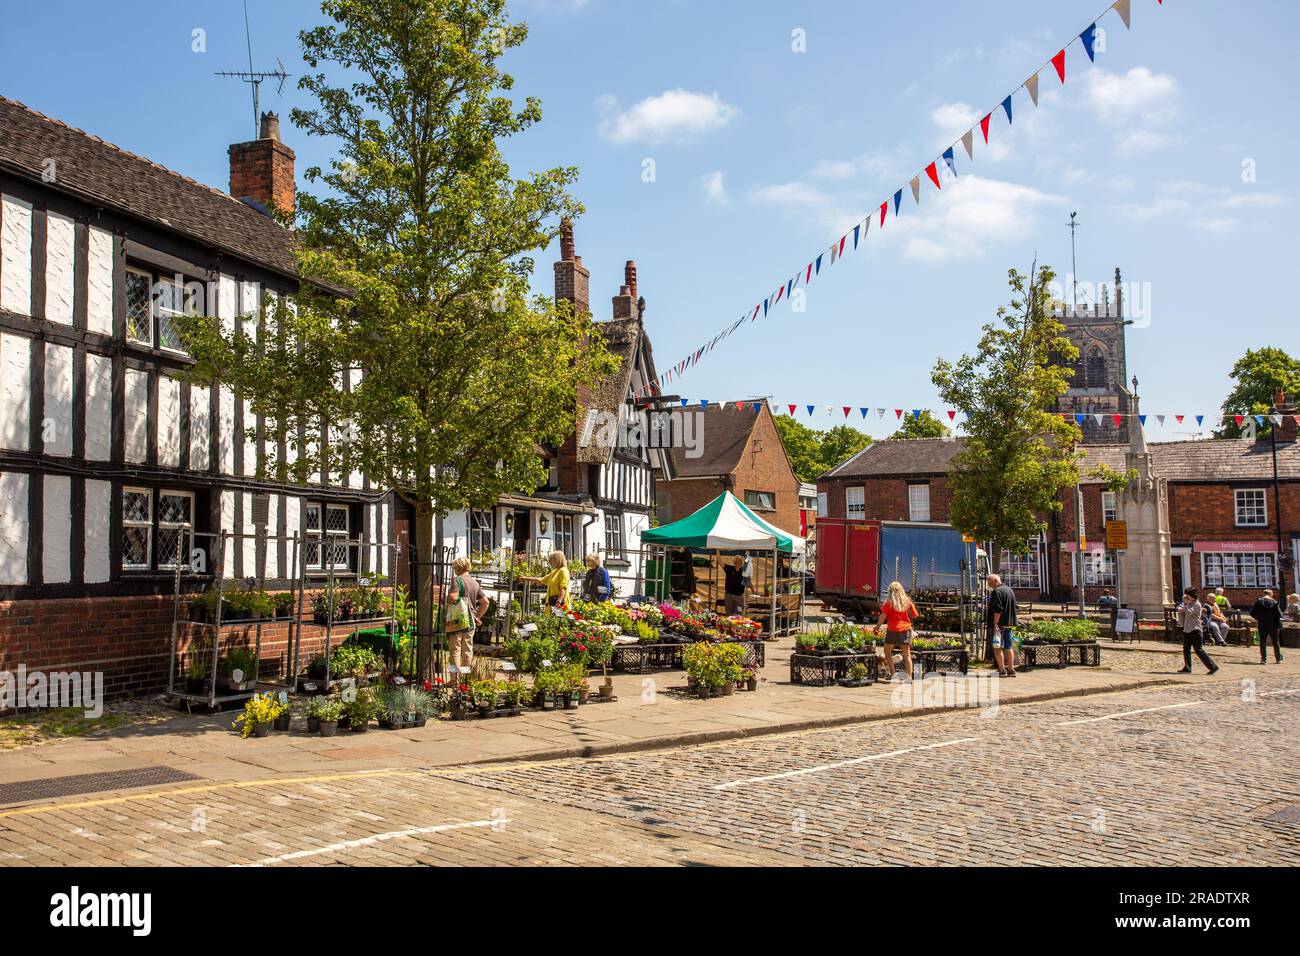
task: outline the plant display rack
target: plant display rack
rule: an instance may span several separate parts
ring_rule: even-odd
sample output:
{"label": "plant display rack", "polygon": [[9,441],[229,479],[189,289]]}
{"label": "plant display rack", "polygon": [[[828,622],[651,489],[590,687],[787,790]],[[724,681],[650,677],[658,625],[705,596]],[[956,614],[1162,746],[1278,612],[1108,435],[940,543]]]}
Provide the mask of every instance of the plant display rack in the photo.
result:
{"label": "plant display rack", "polygon": [[880,658],[872,651],[867,653],[821,654],[793,653],[790,660],[790,683],[811,686],[832,686],[842,679],[847,679],[851,668],[858,664],[866,665],[868,672],[867,681],[874,682],[879,679]]}
{"label": "plant display rack", "polygon": [[[682,652],[692,644],[675,642],[663,644],[627,644],[614,646],[610,667],[612,671],[633,674],[642,674],[655,669],[670,669],[683,667]],[[761,640],[736,642],[745,646],[744,666],[748,668],[761,668],[766,662],[766,644]]]}
{"label": "plant display rack", "polygon": [[968,674],[969,665],[969,652],[964,646],[922,650],[912,649],[913,671],[922,675],[952,673]]}
{"label": "plant display rack", "polygon": [[1022,668],[1027,670],[1037,667],[1064,668],[1070,666],[1082,666],[1099,667],[1101,659],[1101,646],[1096,642],[1075,642],[1069,643],[1022,644],[1020,649],[1022,657]]}

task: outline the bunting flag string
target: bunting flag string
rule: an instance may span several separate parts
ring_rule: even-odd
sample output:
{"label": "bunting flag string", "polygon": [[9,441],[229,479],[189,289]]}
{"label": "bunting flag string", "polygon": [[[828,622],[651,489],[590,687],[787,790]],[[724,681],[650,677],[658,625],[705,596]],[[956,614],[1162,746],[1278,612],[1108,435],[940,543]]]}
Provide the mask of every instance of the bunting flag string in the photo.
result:
{"label": "bunting flag string", "polygon": [[[959,413],[965,419],[969,416],[949,407],[938,411],[926,408],[913,409],[848,405],[826,405],[790,403],[782,406],[773,406],[774,414],[784,412],[791,417],[798,417],[802,413],[814,418],[819,410],[830,417],[841,415],[843,419],[849,419],[856,410],[864,421],[874,409],[877,419],[883,419],[891,410],[896,421],[902,423],[905,418],[920,419],[927,416],[956,425]],[[1082,427],[1090,421],[1097,425],[1103,425],[1109,420],[1119,427],[1128,419],[1135,419],[1145,429],[1149,418],[1154,417],[1161,427],[1170,419],[1181,427],[1189,416],[1185,413],[1163,413],[1152,415],[1144,413],[1059,412],[1059,416]],[[1213,424],[1231,419],[1239,429],[1249,421],[1261,429],[1267,422],[1280,427],[1286,418],[1292,418],[1300,427],[1300,414],[1256,413],[1193,414],[1198,429],[1202,427],[1207,419]],[[688,408],[694,405],[704,409],[714,406],[724,409],[731,405],[738,410],[759,411],[763,403],[752,399],[725,401],[679,398],[681,408]]]}
{"label": "bunting flag string", "polygon": [[[977,124],[985,144],[989,145],[992,116],[1000,109],[1005,115],[1008,126],[1013,123],[1013,96],[1021,88],[1025,89],[1034,107],[1039,103],[1039,75],[1050,64],[1062,84],[1066,82],[1066,53],[1076,40],[1081,44],[1090,62],[1096,62],[1098,21],[1114,10],[1127,29],[1131,28],[1132,0],[1115,0],[1062,48],[1043,63],[1018,87],[999,101],[997,107],[984,113]],[[797,278],[802,274],[805,287],[821,273],[823,261],[827,258],[829,266],[844,258],[849,235],[848,231],[794,274],[794,278],[782,280],[774,293],[743,314],[756,321],[761,310],[764,317],[783,298],[788,302]],[[923,177],[931,182],[936,191],[942,190],[938,164],[941,159],[952,178],[956,176],[955,142],[893,193],[893,215],[897,218],[900,213],[904,190],[910,187],[916,205],[920,206]],[[651,391],[653,384],[661,385],[673,374],[680,376],[699,363],[700,359],[745,324],[742,318],[692,354],[640,390],[641,396]],[[853,240],[851,250],[855,252],[868,233],[874,210],[852,227]],[[969,160],[974,161],[974,125],[959,137]],[[879,219],[878,232],[884,231],[891,201],[887,198],[878,207]]]}

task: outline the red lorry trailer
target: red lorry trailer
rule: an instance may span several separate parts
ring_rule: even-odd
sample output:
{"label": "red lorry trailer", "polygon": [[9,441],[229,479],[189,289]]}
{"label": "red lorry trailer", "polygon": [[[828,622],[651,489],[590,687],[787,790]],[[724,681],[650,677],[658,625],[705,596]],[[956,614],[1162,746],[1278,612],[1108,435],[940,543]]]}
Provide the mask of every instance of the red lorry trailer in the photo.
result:
{"label": "red lorry trailer", "polygon": [[985,553],[947,524],[829,518],[819,518],[816,581],[816,595],[826,606],[861,619],[878,613],[881,596],[896,579],[911,593],[920,592],[949,595],[955,599],[981,581],[988,570]]}

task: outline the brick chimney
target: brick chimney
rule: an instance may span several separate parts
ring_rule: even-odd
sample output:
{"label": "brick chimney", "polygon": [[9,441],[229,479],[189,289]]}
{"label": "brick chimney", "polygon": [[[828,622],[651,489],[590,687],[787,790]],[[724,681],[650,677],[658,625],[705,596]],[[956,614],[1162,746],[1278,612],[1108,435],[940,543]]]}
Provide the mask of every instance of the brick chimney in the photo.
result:
{"label": "brick chimney", "polygon": [[555,297],[557,301],[566,300],[573,304],[574,310],[578,314],[590,312],[589,291],[590,272],[583,266],[581,257],[576,255],[572,223],[568,220],[564,220],[561,225],[560,240],[560,259],[554,263],[555,285]]}
{"label": "brick chimney", "polygon": [[613,298],[613,319],[640,318],[640,310],[638,304],[637,281],[637,269],[634,261],[628,260],[625,266],[625,280],[618,295]]}
{"label": "brick chimney", "polygon": [[293,214],[296,196],[295,173],[295,152],[280,141],[279,117],[274,113],[265,112],[261,114],[259,139],[229,146],[230,194],[238,199],[251,201],[269,210],[273,207],[281,212]]}
{"label": "brick chimney", "polygon": [[1296,415],[1300,413],[1295,404],[1288,401],[1284,392],[1280,389],[1275,393],[1274,406],[1274,413],[1282,416],[1281,424],[1277,428],[1277,440],[1284,442],[1293,442],[1297,440],[1297,430]]}

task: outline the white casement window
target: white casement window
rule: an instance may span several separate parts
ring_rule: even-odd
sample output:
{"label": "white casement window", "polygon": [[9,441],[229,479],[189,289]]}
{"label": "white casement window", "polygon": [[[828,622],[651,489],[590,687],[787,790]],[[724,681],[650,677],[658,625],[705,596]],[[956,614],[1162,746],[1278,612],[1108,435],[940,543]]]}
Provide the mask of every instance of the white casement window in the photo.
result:
{"label": "white casement window", "polygon": [[865,489],[861,487],[847,487],[845,491],[846,512],[845,516],[849,519],[865,519]]}
{"label": "white casement window", "polygon": [[349,556],[350,547],[347,543],[350,529],[350,509],[345,505],[329,504],[326,509],[325,539],[327,555],[332,567],[336,570],[346,571],[350,569]]}
{"label": "white casement window", "polygon": [[310,503],[305,506],[304,513],[304,530],[306,567],[319,570],[322,566],[320,544],[320,537],[322,525],[322,508],[320,504]]}
{"label": "white casement window", "polygon": [[1203,552],[1201,556],[1202,586],[1209,588],[1271,588],[1277,586],[1276,555],[1269,552]]}
{"label": "white casement window", "polygon": [[469,533],[469,556],[481,555],[491,551],[494,546],[494,536],[493,513],[489,511],[472,510],[470,514]]}
{"label": "white casement window", "polygon": [[132,267],[127,267],[125,276],[126,320],[126,336],[128,340],[149,346],[153,346],[153,320],[151,302],[152,274]]}
{"label": "white casement window", "polygon": [[930,488],[928,484],[913,484],[908,486],[909,510],[909,520],[915,522],[927,522],[931,520],[930,501]]}
{"label": "white casement window", "polygon": [[1243,489],[1235,491],[1235,505],[1236,527],[1267,527],[1267,498],[1266,491],[1262,489]]}
{"label": "white casement window", "polygon": [[124,488],[122,492],[122,542],[121,565],[124,570],[150,570],[152,561],[153,527],[153,499],[151,490],[138,488]]}
{"label": "white casement window", "polygon": [[745,491],[745,505],[753,510],[775,511],[775,494],[771,492],[759,491]]}
{"label": "white casement window", "polygon": [[159,568],[173,569],[179,564],[185,565],[186,550],[192,539],[194,512],[194,496],[192,492],[159,491],[158,503],[157,564]]}
{"label": "white casement window", "polygon": [[611,512],[605,512],[605,542],[606,558],[623,558],[624,548],[624,542],[622,520],[622,515]]}
{"label": "white casement window", "polygon": [[[1106,586],[1113,587],[1116,583],[1116,569],[1114,552],[1104,551],[1093,551],[1084,553],[1084,586]],[[1076,552],[1072,557],[1072,584],[1077,586],[1078,580],[1078,556]]]}
{"label": "white casement window", "polygon": [[1115,492],[1107,491],[1102,491],[1102,500],[1103,522],[1108,523],[1118,519],[1117,502],[1117,496]]}
{"label": "white casement window", "polygon": [[557,514],[554,518],[554,545],[555,549],[562,552],[567,558],[572,559],[577,557],[575,550],[574,516],[570,514]]}

